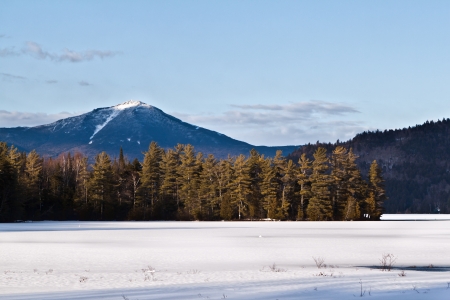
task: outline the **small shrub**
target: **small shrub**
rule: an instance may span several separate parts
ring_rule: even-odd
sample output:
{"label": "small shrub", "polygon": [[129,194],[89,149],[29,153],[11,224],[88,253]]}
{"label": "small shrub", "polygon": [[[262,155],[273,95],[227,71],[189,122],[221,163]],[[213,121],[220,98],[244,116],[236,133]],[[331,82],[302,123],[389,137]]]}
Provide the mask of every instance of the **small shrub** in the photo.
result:
{"label": "small shrub", "polygon": [[324,263],[325,261],[323,257],[312,257],[318,269],[325,268],[326,268],[327,265]]}
{"label": "small shrub", "polygon": [[389,253],[384,253],[381,258],[380,261],[381,270],[384,271],[391,271],[391,270],[394,266],[397,259],[398,258],[394,255]]}
{"label": "small shrub", "polygon": [[274,262],[272,266],[269,266],[269,269],[273,272],[284,272],[288,271],[286,269],[278,268]]}
{"label": "small shrub", "polygon": [[398,275],[398,276],[403,277],[407,276],[406,275],[405,271],[403,269]]}

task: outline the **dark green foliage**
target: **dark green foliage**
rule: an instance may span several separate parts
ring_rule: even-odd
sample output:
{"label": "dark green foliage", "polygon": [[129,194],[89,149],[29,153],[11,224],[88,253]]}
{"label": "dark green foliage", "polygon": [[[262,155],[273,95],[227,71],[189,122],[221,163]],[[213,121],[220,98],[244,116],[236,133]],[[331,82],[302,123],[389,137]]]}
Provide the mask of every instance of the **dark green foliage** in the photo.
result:
{"label": "dark green foliage", "polygon": [[385,180],[386,195],[390,198],[384,205],[385,213],[450,213],[450,204],[448,200],[450,196],[450,118],[436,121],[428,121],[421,125],[395,130],[364,132],[349,141],[335,144],[310,144],[300,148],[287,157],[296,161],[303,154],[310,158],[318,147],[324,147],[329,153],[337,146],[342,146],[348,149],[352,148],[355,154],[359,157],[357,163],[359,169],[366,179],[372,162],[376,160]]}
{"label": "dark green foliage", "polygon": [[253,149],[247,157],[243,155],[218,161],[212,154],[205,157],[190,145],[177,145],[174,149],[164,150],[152,141],[142,163],[137,160],[129,161],[120,148],[119,158],[113,160],[104,152],[98,154],[92,164],[88,163],[89,159],[78,153],[72,156],[69,152],[56,158],[42,158],[34,151],[27,154],[18,152],[15,148],[0,142],[0,222],[7,222],[27,219],[42,220],[197,220],[248,220],[268,218],[282,220],[341,220],[378,219],[383,210],[385,195],[381,170],[376,163],[372,164],[368,184],[363,180],[356,165],[356,155],[350,150],[338,146],[328,158],[325,148],[316,149],[313,162],[302,154],[298,166],[278,152],[274,158],[266,158]]}

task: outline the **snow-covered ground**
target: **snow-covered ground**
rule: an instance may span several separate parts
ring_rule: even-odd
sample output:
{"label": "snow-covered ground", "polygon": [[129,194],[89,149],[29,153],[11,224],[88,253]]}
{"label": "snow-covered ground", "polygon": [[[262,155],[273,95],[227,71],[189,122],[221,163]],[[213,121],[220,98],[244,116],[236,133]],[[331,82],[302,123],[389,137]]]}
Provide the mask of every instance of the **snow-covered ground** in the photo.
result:
{"label": "snow-covered ground", "polygon": [[[384,221],[380,222],[48,222],[0,224],[0,299],[141,299],[349,299],[362,296],[371,299],[450,299],[450,221]],[[392,254],[398,259],[392,271],[380,271],[379,266],[383,254]],[[323,259],[327,266],[319,269],[312,258]]]}

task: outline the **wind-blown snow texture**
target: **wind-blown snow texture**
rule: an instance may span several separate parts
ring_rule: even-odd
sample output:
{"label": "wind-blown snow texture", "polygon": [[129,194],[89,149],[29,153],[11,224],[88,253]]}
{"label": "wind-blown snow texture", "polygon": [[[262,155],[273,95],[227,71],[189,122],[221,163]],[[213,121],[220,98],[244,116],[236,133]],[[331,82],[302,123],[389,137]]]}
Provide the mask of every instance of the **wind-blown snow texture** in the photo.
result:
{"label": "wind-blown snow texture", "polygon": [[[361,289],[369,299],[450,299],[450,271],[450,240],[450,221],[384,221],[380,222],[47,222],[12,224],[0,224],[0,299],[224,299],[353,299],[360,296]],[[396,268],[389,272],[383,272],[377,268],[382,253],[392,253],[397,257]],[[312,258],[323,257],[328,267],[318,269]]]}
{"label": "wind-blown snow texture", "polygon": [[270,147],[260,146],[254,146],[247,143],[235,140],[227,136],[210,130],[186,123],[165,113],[157,108],[141,102],[131,100],[113,107],[100,108],[79,116],[63,119],[50,124],[27,128],[0,128],[0,141],[5,141],[16,146],[21,150],[28,151],[35,149],[40,154],[50,156],[56,156],[64,152],[81,152],[92,157],[104,150],[113,157],[117,157],[121,146],[125,154],[131,159],[135,158],[142,159],[143,152],[147,150],[151,141],[155,141],[163,148],[172,148],[179,143],[193,145],[197,151],[207,154],[213,154],[219,158],[226,158],[229,154],[233,156],[241,154],[248,155],[250,150],[254,148],[267,156],[274,156],[277,149],[283,150],[286,155],[299,147],[293,146]]}

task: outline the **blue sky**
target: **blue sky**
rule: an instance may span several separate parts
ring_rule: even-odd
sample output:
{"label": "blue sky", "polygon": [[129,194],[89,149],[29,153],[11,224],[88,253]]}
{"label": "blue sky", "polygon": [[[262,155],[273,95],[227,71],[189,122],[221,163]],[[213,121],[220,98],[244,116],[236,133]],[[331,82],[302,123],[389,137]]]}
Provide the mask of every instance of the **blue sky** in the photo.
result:
{"label": "blue sky", "polygon": [[101,107],[110,106],[132,99],[146,102],[188,122],[224,133],[234,138],[258,145],[304,144],[308,142],[346,140],[365,130],[400,128],[450,116],[450,36],[450,1],[150,1],[38,1],[2,0],[0,12],[0,127],[39,125]]}

